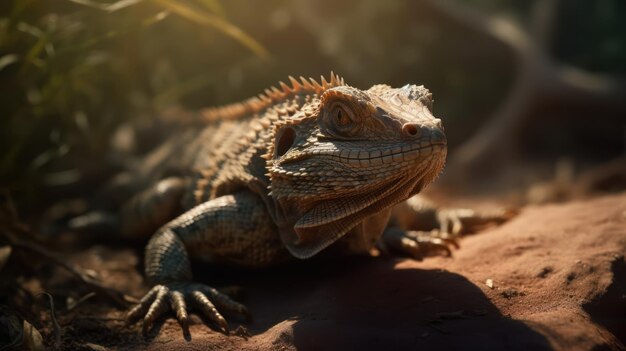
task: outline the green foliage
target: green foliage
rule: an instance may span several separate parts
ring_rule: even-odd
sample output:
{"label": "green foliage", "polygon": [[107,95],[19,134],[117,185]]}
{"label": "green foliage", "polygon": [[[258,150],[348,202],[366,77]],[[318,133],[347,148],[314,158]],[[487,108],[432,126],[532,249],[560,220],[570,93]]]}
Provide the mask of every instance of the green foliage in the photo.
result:
{"label": "green foliage", "polygon": [[560,14],[558,24],[558,35],[554,39],[555,55],[558,59],[573,65],[595,72],[608,73],[614,76],[626,76],[626,21],[623,17],[626,13],[626,2],[618,0],[599,0],[593,1],[571,0]]}
{"label": "green foliage", "polygon": [[47,1],[13,0],[0,4],[0,107],[3,115],[0,121],[0,185],[25,192],[43,183],[60,184],[74,182],[78,176],[76,160],[100,160],[106,157],[111,134],[122,122],[138,118],[149,118],[160,110],[176,103],[189,92],[206,86],[211,80],[211,67],[205,67],[202,73],[181,77],[175,66],[179,64],[176,50],[170,50],[178,38],[198,33],[196,38],[185,38],[185,45],[209,47],[216,33],[220,32],[249,50],[243,49],[240,55],[267,58],[269,54],[261,44],[226,19],[222,5],[217,0],[120,0],[113,2],[89,0]]}

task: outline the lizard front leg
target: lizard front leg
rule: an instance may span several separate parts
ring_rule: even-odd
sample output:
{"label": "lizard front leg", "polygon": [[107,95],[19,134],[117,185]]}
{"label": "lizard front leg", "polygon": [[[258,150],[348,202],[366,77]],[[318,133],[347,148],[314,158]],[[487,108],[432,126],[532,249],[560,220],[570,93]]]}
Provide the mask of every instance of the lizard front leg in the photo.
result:
{"label": "lizard front leg", "polygon": [[500,224],[513,217],[517,212],[510,209],[499,208],[488,212],[483,212],[461,208],[441,208],[421,196],[415,196],[393,209],[390,225],[384,232],[380,245],[384,250],[398,252],[409,255],[417,259],[430,255],[440,253],[451,254],[449,246],[458,247],[456,240],[460,235],[475,232],[484,227],[493,224]]}
{"label": "lizard front leg", "polygon": [[131,323],[143,317],[143,332],[148,332],[155,321],[169,310],[173,310],[186,334],[188,330],[188,303],[192,305],[207,317],[217,323],[224,331],[228,331],[228,324],[217,309],[247,316],[246,308],[210,286],[192,282],[190,258],[199,258],[206,260],[256,267],[270,264],[284,257],[285,251],[280,242],[276,229],[259,197],[246,190],[232,195],[220,197],[197,206],[160,228],[150,241],[146,249],[145,265],[146,279],[154,286],[128,314],[127,319]]}

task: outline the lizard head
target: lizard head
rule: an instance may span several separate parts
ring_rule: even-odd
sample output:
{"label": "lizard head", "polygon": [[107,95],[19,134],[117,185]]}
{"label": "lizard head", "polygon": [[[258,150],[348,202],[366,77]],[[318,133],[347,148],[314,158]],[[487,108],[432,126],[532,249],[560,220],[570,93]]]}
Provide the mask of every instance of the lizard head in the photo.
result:
{"label": "lizard head", "polygon": [[344,85],[328,88],[312,99],[293,118],[275,126],[273,145],[268,156],[268,165],[271,181],[271,195],[287,225],[279,230],[282,240],[292,254],[299,258],[309,258],[337,240],[366,218],[385,210],[419,192],[439,175],[445,162],[447,144],[441,121],[432,115],[432,95],[422,86],[409,85],[395,89],[385,85],[376,85],[365,91]]}

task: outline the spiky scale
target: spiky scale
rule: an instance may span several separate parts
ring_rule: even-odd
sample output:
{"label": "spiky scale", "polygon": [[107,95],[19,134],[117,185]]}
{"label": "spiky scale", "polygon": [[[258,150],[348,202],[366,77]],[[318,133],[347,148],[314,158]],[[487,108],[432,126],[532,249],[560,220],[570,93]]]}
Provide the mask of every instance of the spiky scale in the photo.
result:
{"label": "spiky scale", "polygon": [[294,90],[285,83],[282,81],[280,81],[279,84],[282,90],[282,92],[287,93],[285,94],[290,94],[294,92]]}
{"label": "spiky scale", "polygon": [[292,90],[296,92],[299,92],[301,88],[302,90],[302,86],[293,76],[289,75],[288,78],[292,85]]}

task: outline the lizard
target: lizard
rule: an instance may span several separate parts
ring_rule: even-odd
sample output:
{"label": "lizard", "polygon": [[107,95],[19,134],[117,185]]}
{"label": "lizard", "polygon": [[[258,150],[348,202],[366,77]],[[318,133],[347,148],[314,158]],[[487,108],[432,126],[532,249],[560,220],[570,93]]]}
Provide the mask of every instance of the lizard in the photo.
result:
{"label": "lizard", "polygon": [[[136,166],[120,176],[117,183],[131,189],[143,188],[124,202],[115,220],[122,236],[134,238],[151,237],[145,249],[145,278],[152,288],[126,315],[129,324],[143,319],[143,332],[147,333],[158,318],[172,310],[184,331],[188,331],[190,305],[228,332],[228,324],[222,313],[248,315],[247,308],[211,286],[193,281],[191,259],[255,268],[267,267],[294,259],[308,259],[325,250],[344,255],[367,254],[377,247],[419,258],[431,250],[449,252],[448,246],[455,244],[454,237],[462,231],[484,223],[505,221],[508,215],[503,212],[483,214],[468,210],[444,210],[417,200],[415,196],[442,173],[447,153],[447,140],[441,120],[433,116],[433,95],[423,86],[408,84],[398,89],[380,83],[364,91],[351,86],[332,72],[327,80],[323,75],[320,80],[289,77],[290,84],[283,83],[243,102],[201,110],[198,124],[171,137]],[[416,222],[424,228],[402,228],[401,223]],[[76,226],[89,222],[84,215]],[[404,206],[392,213],[392,208],[404,202]]]}

